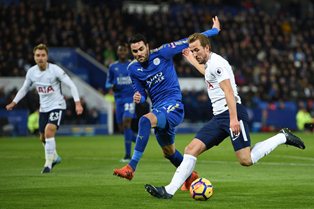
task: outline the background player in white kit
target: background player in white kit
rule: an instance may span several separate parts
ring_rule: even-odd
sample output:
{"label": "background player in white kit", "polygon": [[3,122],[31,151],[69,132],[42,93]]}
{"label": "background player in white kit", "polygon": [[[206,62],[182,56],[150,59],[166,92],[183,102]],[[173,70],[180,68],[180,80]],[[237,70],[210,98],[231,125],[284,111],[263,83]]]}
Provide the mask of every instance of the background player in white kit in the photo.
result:
{"label": "background player in white kit", "polygon": [[201,34],[197,33],[190,36],[188,40],[189,44],[189,49],[183,51],[183,54],[190,63],[196,67],[196,69],[204,75],[209,97],[211,101],[213,109],[214,117],[198,131],[195,137],[185,149],[183,161],[177,169],[171,181],[167,186],[158,187],[148,184],[145,185],[145,189],[152,195],[158,198],[162,198],[167,199],[171,198],[178,189],[190,175],[194,169],[197,157],[206,150],[218,145],[226,138],[230,136],[235,153],[241,165],[246,166],[250,166],[254,164],[260,159],[268,154],[280,144],[287,144],[297,147],[301,149],[305,149],[304,143],[298,137],[294,135],[287,129],[282,129],[279,133],[272,137],[263,141],[259,142],[251,149],[248,122],[248,117],[246,109],[242,104],[236,88],[235,78],[231,67],[227,60],[215,53],[211,52],[211,46],[208,38]]}
{"label": "background player in white kit", "polygon": [[44,145],[45,153],[45,164],[42,173],[50,173],[52,168],[57,164],[61,162],[61,158],[57,155],[56,148],[55,135],[57,130],[60,125],[66,105],[64,97],[61,93],[61,82],[70,87],[72,96],[75,102],[75,108],[78,115],[82,114],[83,110],[77,89],[75,85],[69,77],[59,66],[48,62],[48,50],[47,46],[43,44],[40,44],[33,48],[34,58],[36,64],[27,71],[26,78],[23,85],[16,95],[12,102],[6,106],[6,110],[12,110],[16,105],[27,93],[30,87],[33,85],[35,86],[39,95],[40,105],[39,113],[40,111],[39,124],[40,138]]}

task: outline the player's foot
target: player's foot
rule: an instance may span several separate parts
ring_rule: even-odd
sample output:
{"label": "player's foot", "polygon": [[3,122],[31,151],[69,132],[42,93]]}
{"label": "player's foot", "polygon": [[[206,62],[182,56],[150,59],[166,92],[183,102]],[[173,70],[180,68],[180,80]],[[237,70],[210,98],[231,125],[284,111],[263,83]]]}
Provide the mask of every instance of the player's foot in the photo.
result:
{"label": "player's foot", "polygon": [[198,173],[195,171],[194,170],[188,179],[186,179],[186,180],[182,186],[181,189],[181,191],[189,191],[190,187],[190,186],[194,180],[197,180],[195,179],[199,178]]}
{"label": "player's foot", "polygon": [[42,171],[41,172],[42,174],[46,173],[50,173],[51,171],[52,170],[48,167],[44,167]]}
{"label": "player's foot", "polygon": [[164,199],[170,199],[174,196],[170,194],[166,191],[164,186],[160,187],[156,187],[152,185],[148,184],[146,184],[145,187],[146,191],[152,195],[153,196],[157,198]]}
{"label": "player's foot", "polygon": [[61,163],[62,159],[59,155],[53,162],[52,164],[52,168],[56,165]]}
{"label": "player's foot", "polygon": [[285,135],[286,139],[286,140],[285,144],[289,145],[294,146],[301,149],[305,149],[305,146],[303,141],[298,137],[293,134],[292,133],[288,128],[284,128],[280,130],[280,133],[283,133]]}
{"label": "player's foot", "polygon": [[131,166],[127,164],[127,165],[119,169],[114,169],[113,175],[120,176],[118,177],[124,178],[129,180],[133,180],[132,179],[134,175],[134,171]]}
{"label": "player's foot", "polygon": [[122,158],[120,161],[120,162],[125,163],[127,163],[131,161],[131,158]]}

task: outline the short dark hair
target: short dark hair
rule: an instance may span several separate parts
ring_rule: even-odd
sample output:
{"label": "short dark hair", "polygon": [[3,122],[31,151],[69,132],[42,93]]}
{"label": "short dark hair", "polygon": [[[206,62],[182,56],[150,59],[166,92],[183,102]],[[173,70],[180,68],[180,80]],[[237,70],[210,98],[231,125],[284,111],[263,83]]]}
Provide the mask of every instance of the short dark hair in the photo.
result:
{"label": "short dark hair", "polygon": [[147,40],[145,36],[141,34],[136,34],[132,36],[131,36],[128,41],[128,42],[130,45],[134,43],[136,43],[142,41],[145,43],[143,44],[147,44]]}
{"label": "short dark hair", "polygon": [[128,48],[128,43],[122,42],[117,45],[117,49],[121,48],[119,47]]}

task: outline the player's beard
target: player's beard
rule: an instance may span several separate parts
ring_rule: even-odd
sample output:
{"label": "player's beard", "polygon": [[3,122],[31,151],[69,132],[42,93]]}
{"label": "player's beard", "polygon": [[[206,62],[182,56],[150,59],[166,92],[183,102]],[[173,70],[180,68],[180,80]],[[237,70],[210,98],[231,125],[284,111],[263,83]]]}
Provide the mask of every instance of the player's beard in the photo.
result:
{"label": "player's beard", "polygon": [[37,64],[39,67],[41,71],[42,71],[46,69],[46,64],[48,63],[42,62],[38,62]]}

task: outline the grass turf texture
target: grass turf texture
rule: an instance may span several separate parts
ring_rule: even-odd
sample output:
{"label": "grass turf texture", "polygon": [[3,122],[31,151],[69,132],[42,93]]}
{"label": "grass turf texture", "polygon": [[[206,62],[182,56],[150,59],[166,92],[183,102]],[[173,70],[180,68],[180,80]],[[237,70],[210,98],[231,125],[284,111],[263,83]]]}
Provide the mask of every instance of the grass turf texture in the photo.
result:
{"label": "grass turf texture", "polygon": [[[56,166],[51,174],[40,174],[44,161],[44,154],[42,145],[36,137],[6,138],[0,138],[0,209],[37,209],[41,208],[66,209],[137,208],[171,209],[176,208],[230,208],[234,209],[253,208],[314,208],[314,134],[299,134],[307,146],[305,150],[301,150],[283,145],[279,146],[276,150],[252,167],[241,167],[235,157],[230,141],[226,140],[220,145],[202,154],[198,159],[196,169],[202,177],[208,178],[214,186],[214,194],[208,201],[202,202],[193,200],[187,192],[178,191],[172,200],[162,200],[151,197],[144,189],[144,184],[148,183],[159,186],[168,184],[172,178],[175,168],[164,158],[154,136],[151,136],[146,150],[132,181],[128,181],[112,175],[113,169],[125,165],[119,162],[124,153],[123,136],[113,136],[81,137],[57,137],[57,149],[63,160],[61,164]],[[177,135],[176,140],[177,147],[181,152],[194,135]],[[254,143],[272,135],[270,134],[251,134]]]}

